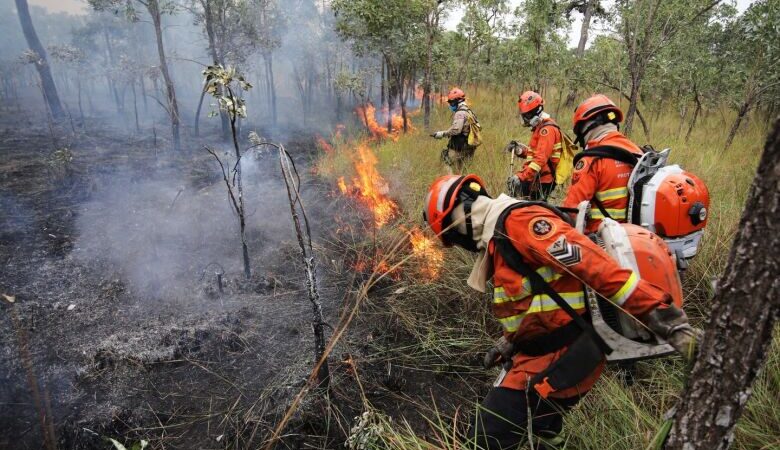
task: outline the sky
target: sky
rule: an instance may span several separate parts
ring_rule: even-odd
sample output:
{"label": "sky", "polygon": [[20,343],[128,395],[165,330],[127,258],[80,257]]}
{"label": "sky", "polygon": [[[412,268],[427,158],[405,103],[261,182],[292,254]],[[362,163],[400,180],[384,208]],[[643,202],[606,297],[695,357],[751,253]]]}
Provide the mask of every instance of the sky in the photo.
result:
{"label": "sky", "polygon": [[[569,32],[569,45],[574,48],[577,45],[582,21],[582,15],[575,13],[572,16],[572,25]],[[459,8],[451,12],[444,23],[444,28],[451,30],[455,30],[463,15],[463,8]],[[737,8],[740,13],[756,0],[736,0],[735,3]],[[596,34],[603,30],[605,24],[596,24],[590,28]],[[509,0],[511,11],[521,4],[521,0]],[[604,3],[609,6],[615,2],[608,0]],[[728,1],[735,1],[733,0],[725,0]]]}
{"label": "sky", "polygon": [[[76,14],[84,14],[87,8],[86,0],[28,0],[30,5],[42,6],[53,12],[66,12]],[[578,14],[572,14],[573,20],[569,35],[569,43],[571,47],[576,46],[579,36],[579,32],[581,24],[581,16]],[[454,30],[461,19],[463,14],[462,7],[450,13],[444,25],[448,29]],[[737,9],[741,12],[745,10],[754,0],[736,0]],[[521,0],[510,0],[511,10],[520,4]],[[600,26],[596,24],[594,31],[599,32]],[[607,4],[612,3],[607,0]]]}

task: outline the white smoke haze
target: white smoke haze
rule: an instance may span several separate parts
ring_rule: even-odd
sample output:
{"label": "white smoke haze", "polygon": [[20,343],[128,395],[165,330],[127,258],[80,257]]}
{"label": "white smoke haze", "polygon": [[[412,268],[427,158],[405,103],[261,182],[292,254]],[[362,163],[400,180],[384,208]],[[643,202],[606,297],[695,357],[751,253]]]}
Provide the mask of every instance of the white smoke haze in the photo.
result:
{"label": "white smoke haze", "polygon": [[[175,298],[191,294],[201,278],[207,265],[213,263],[224,268],[227,276],[238,276],[242,269],[238,221],[228,202],[228,195],[216,161],[212,159],[204,161],[213,168],[208,184],[196,183],[191,177],[168,170],[139,177],[126,173],[119,173],[101,180],[91,200],[82,206],[77,219],[77,238],[73,253],[83,263],[98,261],[108,273],[118,273],[132,290],[154,299]],[[256,158],[249,156],[242,164],[250,257],[259,266],[271,252],[294,237],[282,181],[274,172],[276,159],[271,154]],[[236,161],[223,152],[223,163],[230,167]],[[213,264],[208,275],[213,275]],[[262,271],[266,267],[253,267]]]}

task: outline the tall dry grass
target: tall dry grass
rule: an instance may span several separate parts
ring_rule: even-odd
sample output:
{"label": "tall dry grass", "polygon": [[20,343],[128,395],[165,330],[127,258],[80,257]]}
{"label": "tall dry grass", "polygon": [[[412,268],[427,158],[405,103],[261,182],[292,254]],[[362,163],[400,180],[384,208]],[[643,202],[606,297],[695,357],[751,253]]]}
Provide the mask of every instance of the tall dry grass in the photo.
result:
{"label": "tall dry grass", "polygon": [[[686,308],[697,323],[705,322],[714,280],[722,273],[764,142],[767,124],[757,116],[744,125],[728,152],[722,150],[734,114],[725,108],[706,112],[686,143],[687,122],[682,124],[677,110],[655,111],[650,104],[644,111],[652,133],[648,138],[638,126],[632,137],[637,143],[672,149],[671,160],[701,177],[708,186],[712,200],[710,218],[702,250],[690,266],[685,280]],[[500,331],[488,312],[489,299],[467,287],[465,282],[473,257],[460,249],[446,249],[447,263],[436,280],[422,277],[414,264],[424,266],[427,262],[412,259],[393,287],[402,291],[403,295],[376,296],[364,312],[375,320],[396,322],[408,339],[393,352],[384,351],[382,356],[410,367],[440,371],[474,385],[495,375],[473,365],[473,355],[485,350]],[[628,387],[616,369],[609,369],[594,389],[565,420],[566,449],[643,449],[650,443],[683,386],[687,369],[679,359],[640,362],[635,383]],[[391,196],[400,204],[400,216],[392,226],[370,231],[371,246],[352,242],[350,252],[381,252],[390,235],[421,224],[420,213],[427,188],[434,179],[446,172],[438,157],[446,142],[429,138],[429,132],[448,127],[450,114],[446,107],[434,108],[431,130],[422,129],[420,116],[412,117],[417,130],[396,140],[375,144],[379,172],[388,181]],[[468,100],[483,126],[484,141],[468,170],[483,177],[491,194],[501,193],[509,173],[509,158],[502,150],[509,139],[527,141],[531,134],[517,120],[514,97],[482,89]],[[758,449],[780,448],[780,410],[775,403],[780,396],[780,361],[776,338],[766,367],[755,386],[753,396],[737,430],[735,448]],[[420,398],[415,402],[428,418],[428,433],[422,435],[402,420],[388,421],[380,411],[374,411],[380,432],[375,443],[380,448],[464,448],[454,436],[452,412],[440,411],[431,398]],[[319,160],[319,173],[327,177],[352,176],[351,150],[359,137],[335,139],[335,151]],[[570,130],[572,110],[547,107],[564,130]],[[465,409],[479,401],[477,393],[484,388],[461,392]],[[564,190],[559,188],[550,201],[560,203]],[[343,135],[356,136],[363,132],[357,126]]]}

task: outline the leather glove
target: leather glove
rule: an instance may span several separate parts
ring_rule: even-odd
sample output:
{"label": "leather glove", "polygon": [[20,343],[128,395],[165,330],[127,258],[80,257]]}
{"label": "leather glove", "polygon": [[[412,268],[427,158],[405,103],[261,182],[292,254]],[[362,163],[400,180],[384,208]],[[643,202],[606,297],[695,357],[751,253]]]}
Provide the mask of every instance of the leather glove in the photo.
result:
{"label": "leather glove", "polygon": [[695,354],[697,342],[701,340],[703,334],[702,330],[693,327],[689,324],[688,319],[684,311],[674,305],[670,305],[665,308],[657,308],[647,314],[645,322],[649,329],[669,343],[679,353],[688,360],[692,359]]}
{"label": "leather glove", "polygon": [[486,369],[488,369],[500,363],[502,364],[504,369],[508,371],[511,369],[513,364],[512,359],[514,352],[514,345],[503,336],[496,342],[494,347],[489,350],[485,355],[483,365]]}
{"label": "leather glove", "polygon": [[505,153],[506,152],[510,152],[515,151],[517,156],[517,151],[519,147],[519,143],[515,140],[511,140],[504,148]]}
{"label": "leather glove", "polygon": [[520,190],[521,181],[516,173],[508,178],[506,182],[507,193],[511,195],[517,195]]}
{"label": "leather glove", "polygon": [[444,137],[445,133],[444,131],[437,131],[431,136],[434,137],[436,139],[441,139]]}

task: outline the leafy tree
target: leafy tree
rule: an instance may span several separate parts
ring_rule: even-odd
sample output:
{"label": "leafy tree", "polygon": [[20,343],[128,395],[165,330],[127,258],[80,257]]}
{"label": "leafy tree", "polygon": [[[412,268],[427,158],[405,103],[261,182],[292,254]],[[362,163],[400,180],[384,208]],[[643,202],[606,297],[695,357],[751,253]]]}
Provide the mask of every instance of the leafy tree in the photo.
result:
{"label": "leafy tree", "polygon": [[177,5],[171,0],[88,0],[91,7],[98,11],[112,11],[116,14],[122,13],[132,22],[138,22],[140,18],[137,8],[143,6],[151,18],[154,27],[161,72],[165,83],[167,98],[167,104],[166,109],[170,118],[174,149],[178,151],[181,147],[180,132],[180,119],[174,83],[170,74],[163,43],[162,14],[174,14]]}
{"label": "leafy tree", "polygon": [[[723,77],[730,81],[727,87],[729,95],[727,101],[737,110],[737,116],[729,132],[724,148],[729,149],[741,124],[749,112],[762,103],[777,105],[780,91],[780,34],[777,29],[780,22],[780,0],[761,0],[752,4],[740,18],[728,29],[726,36],[730,37],[725,51],[721,53],[722,57],[718,65]],[[772,93],[776,95],[766,95]]]}
{"label": "leafy tree", "polygon": [[682,29],[708,17],[712,10],[721,0],[617,0],[615,4],[616,11],[620,18],[619,29],[628,57],[628,70],[630,78],[629,106],[625,115],[624,131],[630,134],[640,98],[640,93],[647,69],[661,50],[672,42]]}
{"label": "leafy tree", "polygon": [[[572,12],[576,11],[583,15],[577,49],[575,52],[575,57],[578,62],[582,60],[588,40],[591,23],[593,19],[606,17],[607,13],[600,0],[575,0],[570,2],[566,7],[566,18],[569,19]],[[577,85],[575,82],[570,90],[566,100],[566,106],[572,106],[577,97]]]}

